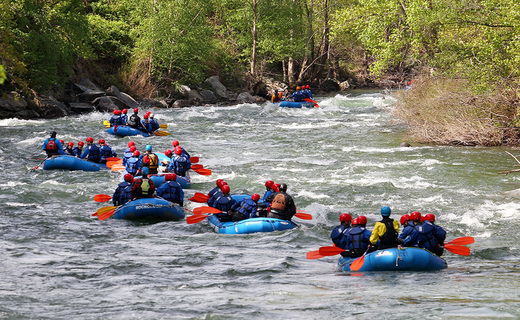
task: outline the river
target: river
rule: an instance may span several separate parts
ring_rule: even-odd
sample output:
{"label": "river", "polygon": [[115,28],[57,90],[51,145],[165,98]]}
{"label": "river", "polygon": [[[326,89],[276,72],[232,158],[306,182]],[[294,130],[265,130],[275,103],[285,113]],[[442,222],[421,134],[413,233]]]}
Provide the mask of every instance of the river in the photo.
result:
{"label": "river", "polygon": [[[317,98],[320,109],[285,109],[268,103],[231,106],[154,110],[159,123],[167,124],[171,136],[132,139],[141,151],[147,143],[163,153],[175,139],[207,168],[214,170],[211,176],[192,174],[193,186],[186,191],[186,197],[211,190],[219,177],[227,181],[233,193],[263,193],[265,180],[287,183],[298,208],[312,215],[311,221],[294,218],[298,228],[282,232],[242,235],[218,235],[204,222],[189,225],[185,222],[139,223],[113,219],[99,221],[91,214],[104,205],[93,201],[94,194],[111,194],[121,177],[113,171],[77,172],[32,170],[44,155],[40,147],[51,131],[57,131],[59,139],[76,142],[91,135],[95,140],[103,138],[121,155],[129,140],[108,135],[101,123],[111,115],[95,113],[50,120],[0,120],[0,165],[4,182],[0,186],[0,254],[0,318],[11,319],[394,319],[520,319],[519,279],[520,259],[518,231],[520,200],[515,190],[520,188],[520,174],[500,175],[498,171],[515,169],[516,161],[503,151],[520,156],[520,151],[502,148],[460,147],[420,145],[407,140],[405,127],[392,117],[393,99],[378,92],[360,91]],[[329,236],[341,212],[367,216],[369,229],[380,219],[379,210],[384,205],[391,206],[394,219],[412,211],[436,214],[438,224],[448,231],[448,240],[464,236],[476,237],[469,257],[446,252],[447,269],[435,272],[381,272],[347,274],[337,270],[337,256],[313,260],[306,260],[306,252],[331,244]],[[402,141],[411,142],[413,148],[399,147]],[[185,201],[191,209],[201,204]]]}

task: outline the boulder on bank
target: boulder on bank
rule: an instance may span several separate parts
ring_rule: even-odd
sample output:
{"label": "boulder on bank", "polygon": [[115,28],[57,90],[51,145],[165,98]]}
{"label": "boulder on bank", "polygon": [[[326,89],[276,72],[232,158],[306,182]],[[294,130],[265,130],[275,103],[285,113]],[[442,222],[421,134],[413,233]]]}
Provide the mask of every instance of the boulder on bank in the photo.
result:
{"label": "boulder on bank", "polygon": [[204,82],[218,98],[225,99],[229,99],[229,95],[227,89],[220,81],[218,76],[213,76],[207,79]]}
{"label": "boulder on bank", "polygon": [[69,115],[70,111],[64,103],[60,102],[50,95],[49,97],[35,97],[33,101],[30,102],[35,106],[35,110],[39,115],[41,117],[49,119],[54,118],[63,117]]}
{"label": "boulder on bank", "polygon": [[217,102],[218,100],[214,92],[209,90],[203,89],[199,92],[202,97],[202,102],[205,103],[213,104]]}
{"label": "boulder on bank", "polygon": [[107,94],[113,96],[114,96],[124,103],[127,106],[124,108],[131,108],[131,109],[139,107],[139,103],[132,97],[129,95],[125,93],[120,91],[116,86],[112,85],[107,90]]}
{"label": "boulder on bank", "polygon": [[255,103],[256,101],[256,99],[248,92],[243,92],[239,94],[236,100],[236,102],[240,104],[247,103]]}
{"label": "boulder on bank", "polygon": [[[115,97],[109,96],[105,96],[97,98],[93,102],[93,103],[98,111],[103,112],[108,112],[112,113],[114,110],[123,109],[124,109],[126,105],[120,101]],[[115,103],[118,102],[117,104]],[[121,108],[119,107],[122,106]]]}

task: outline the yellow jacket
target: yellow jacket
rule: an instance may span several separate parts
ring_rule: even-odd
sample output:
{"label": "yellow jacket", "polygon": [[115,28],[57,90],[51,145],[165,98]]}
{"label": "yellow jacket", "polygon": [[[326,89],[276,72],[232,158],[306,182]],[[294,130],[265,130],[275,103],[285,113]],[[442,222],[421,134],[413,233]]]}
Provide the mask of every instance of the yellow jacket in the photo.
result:
{"label": "yellow jacket", "polygon": [[[386,232],[386,228],[385,224],[379,221],[375,223],[375,225],[371,235],[370,238],[370,243],[372,244],[376,244],[380,237],[382,237]],[[398,221],[394,219],[393,223],[394,228],[398,234],[399,231],[399,223]]]}

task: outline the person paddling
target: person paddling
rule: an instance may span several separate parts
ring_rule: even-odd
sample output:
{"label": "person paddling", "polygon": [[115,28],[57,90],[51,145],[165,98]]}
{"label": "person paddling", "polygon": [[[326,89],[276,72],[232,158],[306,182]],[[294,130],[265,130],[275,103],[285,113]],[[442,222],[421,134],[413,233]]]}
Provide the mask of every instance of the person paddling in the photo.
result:
{"label": "person paddling", "polygon": [[383,206],[381,209],[382,220],[377,222],[376,223],[370,237],[370,241],[371,245],[370,252],[377,250],[395,247],[397,247],[397,238],[399,231],[399,222],[395,220],[390,218],[391,213],[391,209],[387,206]]}
{"label": "person paddling", "polygon": [[183,203],[184,193],[180,184],[176,181],[177,175],[173,173],[170,173],[165,175],[165,181],[156,191],[157,196],[161,197],[166,200],[178,204],[182,207]]}
{"label": "person paddling", "polygon": [[124,177],[124,181],[118,184],[118,186],[115,191],[112,197],[112,201],[115,206],[118,206],[123,205],[128,202],[132,200],[132,195],[131,191],[134,178],[132,175],[127,173]]}
{"label": "person paddling", "polygon": [[344,232],[351,228],[352,216],[348,213],[342,213],[339,217],[340,225],[335,227],[332,231],[330,235],[330,237],[335,246],[340,247],[338,248],[346,249],[348,246],[347,239],[348,238],[344,236]]}
{"label": "person paddling", "polygon": [[287,220],[291,220],[296,212],[296,208],[293,200],[291,196],[286,193],[287,187],[286,183],[282,183],[279,187],[279,192],[277,192],[268,197],[267,201],[270,202],[270,206],[267,208],[268,212],[267,217],[280,219]]}
{"label": "person paddling", "polygon": [[61,142],[56,138],[57,133],[54,131],[50,133],[50,138],[46,139],[42,145],[42,149],[47,153],[47,157],[50,157],[60,155],[64,155],[63,146]]}
{"label": "person paddling", "polygon": [[134,180],[133,184],[131,189],[132,197],[136,199],[145,198],[152,198],[155,191],[155,186],[153,182],[148,176],[149,172],[148,167],[143,167],[141,170],[142,177]]}

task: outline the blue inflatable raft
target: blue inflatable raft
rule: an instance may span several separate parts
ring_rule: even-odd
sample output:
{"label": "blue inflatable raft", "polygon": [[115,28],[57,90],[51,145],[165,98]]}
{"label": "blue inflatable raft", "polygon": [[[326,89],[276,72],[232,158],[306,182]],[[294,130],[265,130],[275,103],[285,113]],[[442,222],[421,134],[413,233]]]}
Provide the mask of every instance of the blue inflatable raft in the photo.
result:
{"label": "blue inflatable raft", "polygon": [[118,208],[115,212],[113,216],[114,219],[122,219],[133,220],[146,219],[166,221],[179,220],[184,219],[185,216],[183,208],[178,205],[161,198],[143,198],[141,199],[133,200]]}
{"label": "blue inflatable raft", "polygon": [[[439,270],[447,268],[447,264],[445,260],[424,249],[412,247],[408,247],[400,249],[393,248],[376,251],[365,255],[363,265],[358,271],[418,271]],[[343,271],[350,272],[350,264],[358,258],[351,258],[341,257],[338,262],[338,268]]]}
{"label": "blue inflatable raft", "polygon": [[313,102],[309,102],[305,101],[301,102],[287,101],[281,101],[279,104],[280,107],[295,108],[303,108],[301,107],[310,108],[314,108],[315,106]]}
{"label": "blue inflatable raft", "polygon": [[291,221],[273,218],[252,218],[234,222],[222,222],[214,215],[210,215],[207,219],[209,223],[217,233],[230,234],[244,234],[262,232],[267,232],[280,231],[290,229],[297,227],[295,223]]}
{"label": "blue inflatable raft", "polygon": [[78,158],[73,156],[65,155],[61,155],[55,157],[49,158],[44,161],[43,168],[45,170],[53,170],[57,169],[70,170],[97,171],[107,169],[106,164],[96,163],[87,160]]}
{"label": "blue inflatable raft", "polygon": [[150,137],[148,136],[154,135],[147,132],[142,131],[131,127],[125,126],[113,126],[106,130],[106,132],[113,135],[122,136],[132,136],[141,135],[145,137]]}

